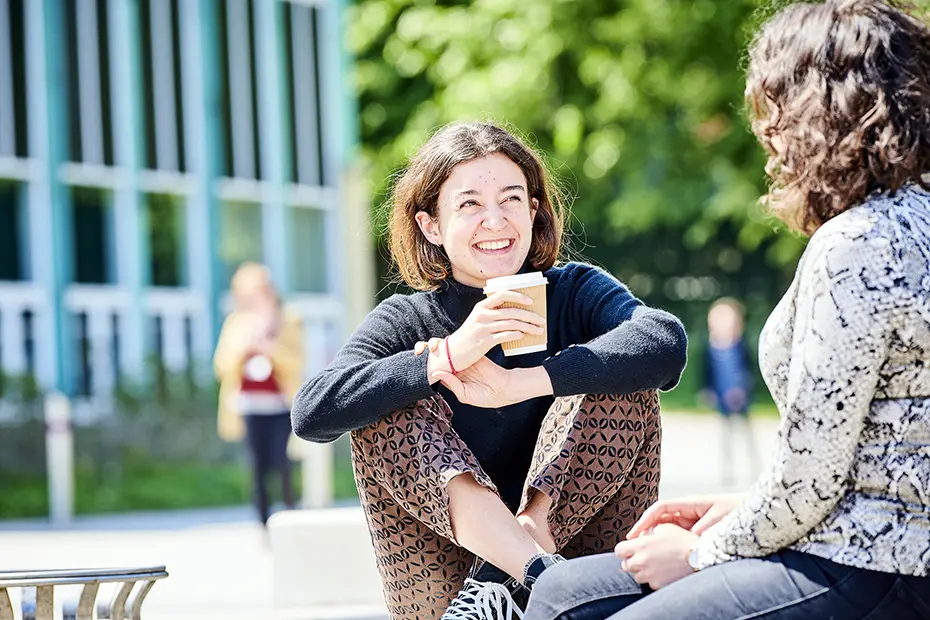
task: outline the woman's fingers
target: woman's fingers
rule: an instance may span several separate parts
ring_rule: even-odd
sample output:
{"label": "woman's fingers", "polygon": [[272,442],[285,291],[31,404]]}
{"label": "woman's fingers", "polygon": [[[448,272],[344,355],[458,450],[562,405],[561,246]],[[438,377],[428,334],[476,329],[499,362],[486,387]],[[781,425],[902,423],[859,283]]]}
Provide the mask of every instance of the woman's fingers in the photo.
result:
{"label": "woman's fingers", "polygon": [[665,521],[663,519],[665,515],[675,515],[677,519],[684,521],[697,522],[710,507],[700,500],[688,498],[681,500],[664,500],[657,502],[647,509],[627,534],[628,539],[636,538],[646,531]]}
{"label": "woman's fingers", "polygon": [[490,333],[493,334],[503,331],[519,331],[525,334],[542,334],[545,329],[536,325],[516,320],[501,320],[493,323],[490,327]]}
{"label": "woman's fingers", "polygon": [[460,402],[466,402],[466,398],[464,386],[462,382],[457,377],[450,373],[442,371],[437,372],[433,375],[446,387],[453,393]]}
{"label": "woman's fingers", "polygon": [[489,296],[476,304],[488,308],[497,308],[503,304],[508,303],[516,303],[522,305],[531,305],[533,302],[532,298],[515,291],[500,291]]}
{"label": "woman's fingers", "polygon": [[428,349],[432,352],[437,351],[440,345],[445,339],[440,338],[432,338],[427,342],[420,341],[415,344],[414,349],[415,355],[420,355]]}
{"label": "woman's fingers", "polygon": [[703,515],[695,524],[691,529],[693,533],[699,536],[704,532],[719,522],[728,514],[732,511],[732,507],[728,506],[714,506]]}
{"label": "woman's fingers", "polygon": [[510,342],[518,340],[524,337],[525,333],[521,331],[513,330],[515,331],[508,331],[498,332],[492,335],[491,340],[496,344],[500,344],[506,342]]}
{"label": "woman's fingers", "polygon": [[511,320],[515,320],[541,327],[545,327],[547,321],[542,316],[531,311],[518,308],[501,308],[490,311],[494,321]]}

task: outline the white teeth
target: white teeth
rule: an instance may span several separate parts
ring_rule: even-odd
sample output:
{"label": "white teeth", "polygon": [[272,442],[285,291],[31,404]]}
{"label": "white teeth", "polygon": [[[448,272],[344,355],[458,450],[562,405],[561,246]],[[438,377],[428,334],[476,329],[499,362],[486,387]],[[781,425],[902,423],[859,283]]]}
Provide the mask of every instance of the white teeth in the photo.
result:
{"label": "white teeth", "polygon": [[476,245],[479,249],[486,250],[494,250],[501,249],[511,246],[511,240],[499,240],[501,241],[483,242],[477,243]]}

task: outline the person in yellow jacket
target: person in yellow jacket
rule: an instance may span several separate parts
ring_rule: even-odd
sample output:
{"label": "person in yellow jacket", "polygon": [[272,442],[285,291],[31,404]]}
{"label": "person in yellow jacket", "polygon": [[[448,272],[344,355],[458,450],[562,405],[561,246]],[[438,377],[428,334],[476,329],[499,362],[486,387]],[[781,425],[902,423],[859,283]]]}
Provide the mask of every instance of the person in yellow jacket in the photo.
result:
{"label": "person in yellow jacket", "polygon": [[245,263],[238,268],[232,278],[230,287],[234,308],[224,321],[214,356],[214,370],[220,382],[218,421],[218,433],[222,439],[230,442],[246,440],[253,474],[253,498],[262,523],[266,523],[270,512],[266,481],[270,473],[277,471],[282,479],[284,501],[289,508],[295,505],[290,463],[287,456],[288,441],[291,436],[290,411],[292,398],[302,383],[303,359],[303,341],[301,319],[283,308],[271,280],[268,268],[256,263]]}

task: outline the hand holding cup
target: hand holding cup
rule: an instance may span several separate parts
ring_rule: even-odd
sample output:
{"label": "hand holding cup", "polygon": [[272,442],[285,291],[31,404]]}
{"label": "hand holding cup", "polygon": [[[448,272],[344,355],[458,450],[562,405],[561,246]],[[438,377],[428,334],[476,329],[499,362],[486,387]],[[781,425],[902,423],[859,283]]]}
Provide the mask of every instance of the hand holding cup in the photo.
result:
{"label": "hand holding cup", "polygon": [[533,305],[533,300],[524,294],[513,291],[501,291],[492,294],[476,304],[469,316],[458,330],[448,337],[447,342],[454,366],[457,371],[465,370],[480,360],[494,347],[501,344],[519,340],[528,335],[539,336],[546,334],[546,319],[538,314],[523,308]]}

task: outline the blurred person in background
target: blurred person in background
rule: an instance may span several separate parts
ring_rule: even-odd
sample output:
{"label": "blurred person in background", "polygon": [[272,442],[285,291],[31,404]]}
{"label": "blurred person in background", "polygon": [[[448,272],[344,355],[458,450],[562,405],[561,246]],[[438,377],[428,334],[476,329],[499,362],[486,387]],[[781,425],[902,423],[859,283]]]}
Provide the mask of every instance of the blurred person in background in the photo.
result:
{"label": "blurred person in background", "polygon": [[708,313],[708,339],[704,362],[704,396],[719,412],[722,426],[721,443],[722,484],[732,486],[737,479],[735,457],[737,445],[741,445],[747,453],[753,479],[758,475],[758,456],[749,419],[749,406],[751,401],[752,373],[751,356],[744,338],[744,312],[742,304],[731,298],[722,298],[713,303]]}
{"label": "blurred person in background", "polygon": [[774,459],[747,495],[662,501],[650,509],[612,553],[567,562],[551,567],[535,586],[525,620],[588,619],[632,620],[661,618],[733,620],[738,618],[868,620],[930,618],[930,197],[924,175],[930,170],[930,28],[896,3],[873,0],[829,0],[821,4],[799,3],[785,8],[763,27],[751,47],[746,93],[754,132],[768,153],[772,186],[766,199],[769,209],[792,227],[811,236],[790,288],[770,316],[760,337],[760,366],[782,417]]}
{"label": "blurred person in background", "polygon": [[[518,616],[538,575],[564,558],[609,550],[609,534],[627,531],[658,494],[660,434],[658,390],[674,387],[684,367],[687,343],[682,324],[670,314],[647,307],[622,284],[600,269],[579,262],[555,266],[563,235],[561,204],[538,155],[509,132],[488,123],[453,124],[437,132],[420,150],[394,186],[390,230],[392,255],[405,281],[419,293],[391,296],[370,313],[327,369],[306,383],[295,399],[292,415],[295,432],[304,439],[325,443],[351,431],[355,475],[378,560],[388,610],[393,619],[506,620]],[[547,319],[526,309],[533,299],[514,291],[483,293],[487,279],[538,271],[547,278]],[[547,332],[547,349],[507,358],[499,344]]]}
{"label": "blurred person in background", "polygon": [[287,455],[288,442],[291,435],[290,410],[292,398],[302,383],[303,355],[302,325],[299,317],[284,310],[267,267],[254,263],[245,263],[238,268],[232,278],[230,288],[234,308],[224,321],[214,357],[214,369],[220,384],[218,430],[220,437],[227,441],[239,441],[245,438],[252,470],[254,503],[262,523],[266,525],[270,512],[267,480],[272,472],[278,473],[282,484],[284,502],[290,508],[295,506],[291,464]]}

